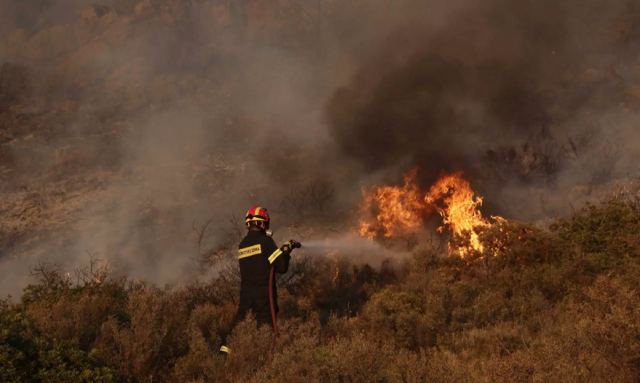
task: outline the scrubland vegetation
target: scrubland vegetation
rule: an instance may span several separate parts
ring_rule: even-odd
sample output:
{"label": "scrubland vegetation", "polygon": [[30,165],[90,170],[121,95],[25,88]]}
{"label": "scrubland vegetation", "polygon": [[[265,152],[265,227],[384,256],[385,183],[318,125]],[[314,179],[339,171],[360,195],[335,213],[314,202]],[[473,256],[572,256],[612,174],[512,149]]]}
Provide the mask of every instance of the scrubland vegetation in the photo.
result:
{"label": "scrubland vegetation", "polygon": [[27,287],[19,302],[3,302],[0,308],[0,379],[4,382],[183,382],[312,381],[335,382],[495,382],[535,381],[578,382],[592,381],[631,382],[640,380],[640,204],[625,197],[586,207],[544,229],[521,223],[503,221],[482,234],[486,254],[464,259],[445,256],[441,249],[423,248],[396,268],[386,265],[377,270],[327,258],[294,259],[296,276],[281,285],[280,337],[274,342],[270,327],[257,328],[251,317],[239,325],[230,336],[231,355],[227,358],[217,355],[221,334],[229,324],[237,304],[237,281],[227,273],[204,284],[162,288],[111,276],[107,270],[92,265],[71,279],[50,268],[37,268],[38,282]]}
{"label": "scrubland vegetation", "polygon": [[[228,358],[217,355],[222,335],[228,330],[238,304],[238,277],[232,252],[243,229],[238,213],[255,202],[271,208],[277,228],[340,233],[354,216],[362,185],[395,182],[412,166],[419,167],[422,187],[444,171],[464,171],[485,200],[486,213],[532,221],[562,216],[569,206],[600,199],[619,183],[638,182],[640,82],[640,1],[483,1],[123,0],[101,1],[1,0],[0,5],[0,293],[21,290],[31,264],[34,279],[21,293],[0,301],[0,382],[640,382],[640,200],[629,196],[605,199],[544,225],[499,220],[479,233],[485,251],[462,259],[448,255],[447,242],[417,246],[408,258],[398,256],[376,268],[344,258],[295,256],[289,273],[279,280],[280,336],[249,318],[232,331]],[[213,268],[226,271],[201,283],[180,270],[190,265],[195,251],[206,275]],[[85,262],[89,253],[123,265],[125,277],[98,261]],[[65,272],[85,261],[75,274]]]}

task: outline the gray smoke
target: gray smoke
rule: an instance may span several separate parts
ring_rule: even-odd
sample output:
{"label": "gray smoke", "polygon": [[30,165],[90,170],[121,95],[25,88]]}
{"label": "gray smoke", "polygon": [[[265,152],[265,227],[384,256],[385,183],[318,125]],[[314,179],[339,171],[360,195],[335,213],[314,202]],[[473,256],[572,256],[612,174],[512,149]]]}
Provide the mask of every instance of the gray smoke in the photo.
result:
{"label": "gray smoke", "polygon": [[[257,1],[191,0],[29,1],[3,0],[0,9],[0,293],[18,293],[30,279],[28,269],[39,261],[59,264],[66,272],[94,257],[109,260],[121,273],[159,283],[190,281],[198,270],[231,258],[243,231],[242,214],[254,202],[271,209],[278,240],[333,237],[354,225],[362,185],[398,181],[403,172],[416,165],[426,186],[442,171],[463,170],[484,196],[487,209],[518,218],[537,218],[560,214],[572,202],[615,179],[637,177],[638,134],[635,125],[640,74],[637,53],[640,31],[637,5],[631,1],[432,1],[291,1],[274,4]],[[351,240],[327,244],[349,252],[357,248],[377,254],[386,252]]]}
{"label": "gray smoke", "polygon": [[[296,32],[299,43],[307,38],[304,24],[299,31],[294,20],[270,11],[222,1],[100,1],[35,2],[2,1],[0,108],[2,125],[0,160],[3,220],[0,226],[2,292],[18,293],[29,279],[28,269],[40,261],[60,265],[65,273],[95,257],[108,260],[119,270],[134,278],[145,278],[158,283],[175,283],[192,278],[195,269],[231,250],[242,226],[242,213],[254,202],[271,207],[275,219],[284,226],[290,211],[329,207],[332,179],[316,176],[325,170],[304,171],[305,165],[332,154],[317,145],[322,138],[319,106],[331,85],[316,75],[319,71],[313,49],[288,46],[286,42]],[[279,17],[284,17],[284,28],[278,29]],[[260,16],[270,23],[260,26]],[[315,207],[306,202],[313,198]]]}

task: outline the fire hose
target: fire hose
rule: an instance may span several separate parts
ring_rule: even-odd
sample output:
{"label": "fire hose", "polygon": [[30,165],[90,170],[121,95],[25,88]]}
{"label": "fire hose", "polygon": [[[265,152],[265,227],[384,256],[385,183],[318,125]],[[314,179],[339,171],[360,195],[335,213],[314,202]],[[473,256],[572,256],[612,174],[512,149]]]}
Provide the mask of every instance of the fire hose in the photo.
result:
{"label": "fire hose", "polygon": [[[272,348],[275,344],[275,340],[278,336],[277,318],[276,316],[275,303],[273,291],[275,274],[275,269],[273,263],[270,267],[269,274],[268,290],[270,311],[272,323],[272,327],[274,332],[274,342]],[[294,249],[303,246],[298,241],[290,240],[289,242],[282,246],[281,250],[284,252],[289,253]]]}
{"label": "fire hose", "polygon": [[270,313],[271,315],[272,325],[274,333],[274,337],[278,336],[277,320],[276,316],[274,300],[273,293],[273,288],[275,269],[273,265],[271,265],[269,273],[269,288],[268,286],[269,296]]}

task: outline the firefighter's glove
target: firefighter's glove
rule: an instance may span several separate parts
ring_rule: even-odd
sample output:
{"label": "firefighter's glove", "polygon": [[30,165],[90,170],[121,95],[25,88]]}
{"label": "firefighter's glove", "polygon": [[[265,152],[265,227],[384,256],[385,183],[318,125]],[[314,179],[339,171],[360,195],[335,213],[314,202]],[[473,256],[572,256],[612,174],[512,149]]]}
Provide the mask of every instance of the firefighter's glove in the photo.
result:
{"label": "firefighter's glove", "polygon": [[300,242],[294,240],[290,240],[281,247],[281,250],[284,252],[289,254],[293,249],[299,248],[302,246]]}

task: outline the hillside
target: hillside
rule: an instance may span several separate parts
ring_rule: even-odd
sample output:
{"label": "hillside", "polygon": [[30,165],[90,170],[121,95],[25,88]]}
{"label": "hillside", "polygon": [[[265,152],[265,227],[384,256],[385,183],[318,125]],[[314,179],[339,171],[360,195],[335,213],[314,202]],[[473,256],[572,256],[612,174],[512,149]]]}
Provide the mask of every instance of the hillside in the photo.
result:
{"label": "hillside", "polygon": [[321,381],[326,382],[503,382],[526,381],[565,382],[634,382],[640,378],[640,296],[637,283],[640,277],[640,207],[636,201],[620,199],[585,208],[543,230],[526,224],[507,223],[483,235],[483,239],[498,244],[496,256],[464,260],[440,256],[440,250],[426,248],[415,252],[401,267],[374,269],[328,258],[295,258],[295,277],[281,282],[280,337],[274,341],[270,327],[256,328],[250,318],[235,329],[230,342],[233,351],[228,360],[216,354],[220,333],[234,315],[237,283],[227,275],[180,288],[162,289],[140,282],[110,277],[108,271],[96,264],[71,279],[51,269],[37,269],[39,281],[27,288],[18,304],[2,304],[0,316],[1,335],[0,374],[4,381],[91,382]]}
{"label": "hillside", "polygon": [[[251,382],[274,381],[365,382],[640,382],[640,166],[640,55],[640,6],[636,0],[442,1],[388,0],[0,0],[0,382]],[[279,281],[280,337],[248,320],[234,330],[227,359],[216,352],[238,306],[237,245],[244,234],[243,213],[253,204],[268,207],[277,244],[293,238],[304,243]]]}

